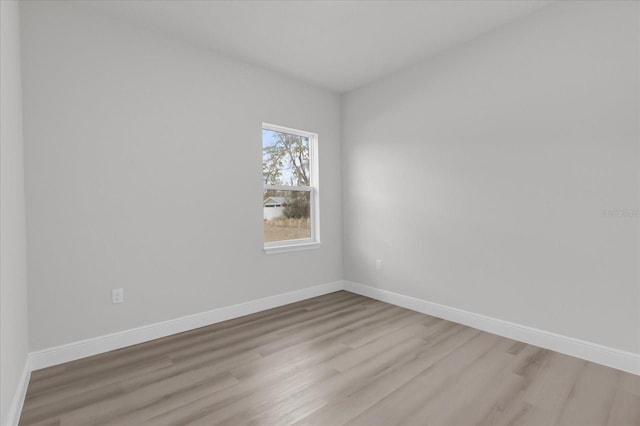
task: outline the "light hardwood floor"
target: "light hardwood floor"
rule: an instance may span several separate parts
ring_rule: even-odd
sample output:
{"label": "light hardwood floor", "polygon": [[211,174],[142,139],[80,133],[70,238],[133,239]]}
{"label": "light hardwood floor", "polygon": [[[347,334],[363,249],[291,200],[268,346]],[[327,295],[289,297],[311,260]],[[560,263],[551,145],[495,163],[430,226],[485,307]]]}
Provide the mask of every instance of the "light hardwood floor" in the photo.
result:
{"label": "light hardwood floor", "polygon": [[293,424],[336,425],[573,425],[640,425],[640,377],[356,295],[341,291],[169,337],[34,372],[30,382],[20,425],[231,425],[252,424],[275,425]]}

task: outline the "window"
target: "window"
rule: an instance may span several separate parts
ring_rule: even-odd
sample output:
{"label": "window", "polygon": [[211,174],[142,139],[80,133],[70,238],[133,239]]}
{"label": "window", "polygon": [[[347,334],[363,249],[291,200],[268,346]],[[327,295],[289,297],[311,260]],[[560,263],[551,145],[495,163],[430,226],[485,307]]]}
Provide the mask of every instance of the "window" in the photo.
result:
{"label": "window", "polygon": [[319,244],[319,222],[317,134],[264,123],[262,129],[263,163],[263,184],[264,249],[268,253],[276,253],[304,249],[317,248]]}

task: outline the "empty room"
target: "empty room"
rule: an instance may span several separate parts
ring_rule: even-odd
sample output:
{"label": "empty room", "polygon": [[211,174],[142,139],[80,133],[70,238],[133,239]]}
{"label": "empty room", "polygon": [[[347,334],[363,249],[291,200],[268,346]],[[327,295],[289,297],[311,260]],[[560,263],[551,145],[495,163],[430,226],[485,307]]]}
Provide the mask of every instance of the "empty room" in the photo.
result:
{"label": "empty room", "polygon": [[0,0],[1,249],[0,254],[0,422],[1,426],[190,425],[640,426],[640,1],[437,0],[427,1]]}

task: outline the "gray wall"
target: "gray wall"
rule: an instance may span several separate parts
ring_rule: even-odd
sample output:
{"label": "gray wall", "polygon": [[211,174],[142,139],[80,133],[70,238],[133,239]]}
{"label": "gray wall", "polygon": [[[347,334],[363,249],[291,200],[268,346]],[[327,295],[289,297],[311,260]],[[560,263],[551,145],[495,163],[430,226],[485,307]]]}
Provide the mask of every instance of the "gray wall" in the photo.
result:
{"label": "gray wall", "polygon": [[[639,235],[639,217],[603,217],[602,209],[639,209],[639,131],[638,2],[559,2],[521,20],[402,72],[346,95],[343,105],[343,210],[345,279],[513,322],[633,352],[640,352]],[[376,257],[384,260],[381,272],[375,269]]]}
{"label": "gray wall", "polygon": [[0,1],[0,217],[0,375],[1,379],[0,398],[0,424],[5,424],[8,414],[8,410],[17,390],[19,381],[27,360],[28,341],[27,283],[25,208],[22,113],[21,79],[20,66],[21,57],[19,4],[13,1]]}
{"label": "gray wall", "polygon": [[[342,279],[341,213],[340,96],[211,53],[173,39],[61,4],[27,2],[23,8],[24,80],[27,212],[30,271],[31,350],[36,350]],[[267,256],[263,253],[261,157],[261,125],[262,121],[319,133],[322,245],[318,250]],[[125,304],[111,305],[110,289],[124,287]]]}
{"label": "gray wall", "polygon": [[[602,216],[602,209],[639,209],[638,3],[561,2],[416,66],[344,96],[341,116],[338,96],[120,22],[59,4],[26,2],[23,23],[27,213],[29,232],[31,350],[36,350],[339,279],[347,279],[490,316],[634,352],[640,351],[639,228],[638,219]],[[265,121],[320,133],[322,249],[275,256],[263,255],[260,165],[260,123]],[[125,287],[125,304],[110,305],[110,288]],[[383,270],[375,271],[376,258],[384,259]],[[344,170],[341,209],[341,162]],[[340,153],[340,120],[344,144]]]}

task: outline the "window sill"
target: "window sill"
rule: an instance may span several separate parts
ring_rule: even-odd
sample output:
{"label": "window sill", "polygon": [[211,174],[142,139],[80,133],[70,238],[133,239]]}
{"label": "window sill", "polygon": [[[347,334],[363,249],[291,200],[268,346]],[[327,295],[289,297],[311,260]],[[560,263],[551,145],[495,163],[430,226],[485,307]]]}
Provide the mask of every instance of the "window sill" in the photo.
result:
{"label": "window sill", "polygon": [[317,249],[321,246],[321,242],[308,242],[310,243],[286,244],[281,245],[264,247],[265,254],[269,255],[308,250]]}

